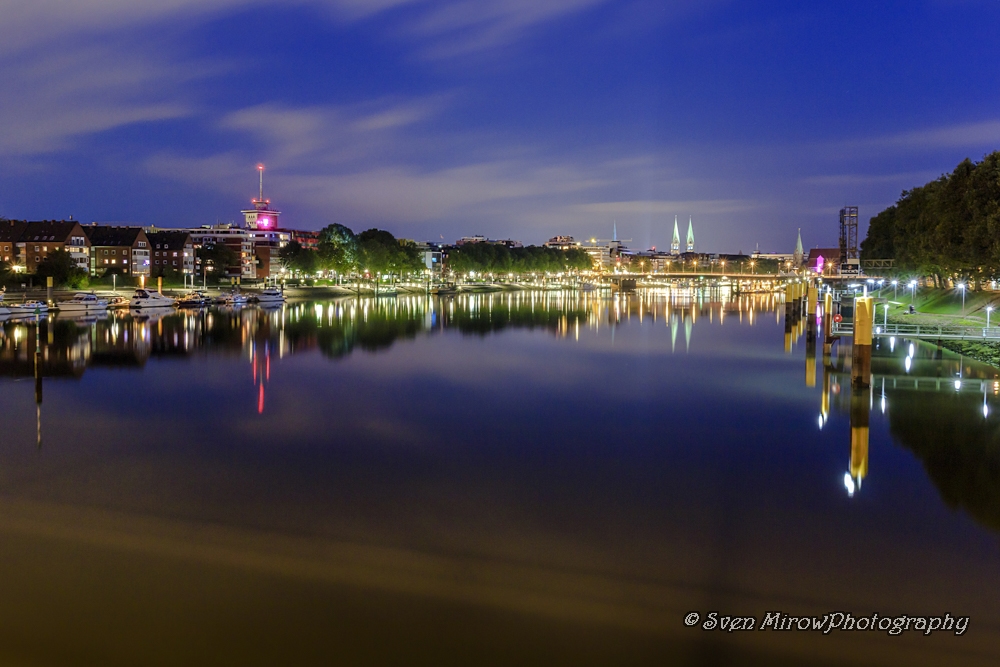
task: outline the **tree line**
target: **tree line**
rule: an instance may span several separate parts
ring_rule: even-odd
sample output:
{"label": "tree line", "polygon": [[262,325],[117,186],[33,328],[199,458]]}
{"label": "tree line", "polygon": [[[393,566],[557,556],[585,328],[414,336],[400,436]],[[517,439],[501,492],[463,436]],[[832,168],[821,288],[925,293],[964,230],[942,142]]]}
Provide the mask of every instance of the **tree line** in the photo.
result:
{"label": "tree line", "polygon": [[871,219],[867,235],[861,246],[861,259],[894,259],[899,270],[916,272],[933,277],[939,286],[948,278],[960,278],[973,281],[978,288],[979,282],[1000,277],[1000,151],[987,155],[979,164],[966,159],[950,173],[919,187],[904,191],[897,202]]}
{"label": "tree line", "polygon": [[[377,229],[370,229],[355,235],[353,231],[344,225],[334,224],[321,229],[316,249],[306,248],[296,242],[291,242],[280,251],[280,259],[287,270],[303,275],[311,275],[321,271],[335,272],[341,274],[402,275],[424,271],[425,267],[420,251],[413,242],[397,239],[389,232]],[[537,246],[514,248],[496,244],[474,243],[447,249],[447,268],[457,273],[555,273],[574,270],[588,270],[592,268],[591,257],[579,248],[566,250]]]}
{"label": "tree line", "polygon": [[567,271],[592,269],[592,261],[590,255],[580,248],[563,249],[540,246],[509,248],[505,245],[481,243],[472,243],[449,249],[447,255],[447,267],[458,273],[467,273],[471,271],[486,273],[558,273]]}
{"label": "tree line", "polygon": [[344,225],[332,224],[322,229],[319,234],[319,241],[316,249],[305,248],[300,243],[293,241],[280,250],[280,257],[285,268],[294,273],[309,275],[322,271],[334,272],[346,275],[353,273],[375,275],[401,275],[421,271],[424,267],[418,247],[411,241],[397,239],[389,232],[373,228],[357,234]]}

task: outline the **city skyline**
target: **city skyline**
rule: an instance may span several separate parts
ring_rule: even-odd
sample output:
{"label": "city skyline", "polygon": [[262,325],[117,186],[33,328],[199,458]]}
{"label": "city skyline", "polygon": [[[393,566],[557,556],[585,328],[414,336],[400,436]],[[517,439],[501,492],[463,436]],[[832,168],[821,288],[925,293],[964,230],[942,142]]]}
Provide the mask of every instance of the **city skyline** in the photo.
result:
{"label": "city skyline", "polygon": [[1000,144],[993,72],[967,64],[991,61],[989,28],[1000,12],[994,3],[921,3],[900,11],[836,3],[819,8],[773,3],[738,9],[729,2],[659,4],[594,0],[453,2],[343,0],[235,3],[230,0],[174,0],[151,7],[86,0],[68,8],[37,2],[7,14],[11,36],[0,49],[0,65],[10,92],[0,104],[0,216],[25,219],[73,219],[184,227],[235,221],[257,193],[256,165],[268,165],[267,189],[288,228],[317,229],[335,221],[356,230],[383,227],[399,237],[450,241],[470,233],[540,244],[551,236],[606,237],[613,224],[634,249],[670,247],[673,216],[695,218],[699,247],[718,251],[791,250],[800,227],[806,248],[836,244],[838,209],[859,205],[863,236],[868,219],[909,189],[947,172],[966,156],[977,160]]}

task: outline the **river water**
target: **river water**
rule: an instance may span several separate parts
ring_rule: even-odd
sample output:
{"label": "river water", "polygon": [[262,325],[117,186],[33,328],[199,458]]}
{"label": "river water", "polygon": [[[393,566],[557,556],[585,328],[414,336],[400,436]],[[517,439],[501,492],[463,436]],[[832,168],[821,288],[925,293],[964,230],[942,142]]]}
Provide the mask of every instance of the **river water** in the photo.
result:
{"label": "river water", "polygon": [[[0,662],[16,664],[282,664],[654,664],[996,664],[1000,656],[1000,372],[922,342],[878,340],[873,359],[874,386],[851,396],[849,340],[836,344],[828,361],[775,297],[664,289],[619,297],[562,291],[292,302],[276,309],[244,308],[2,323],[0,354]],[[710,613],[753,618],[758,627],[774,611],[800,618],[841,611],[857,617],[968,616],[965,632],[799,631],[727,632],[703,629]]]}

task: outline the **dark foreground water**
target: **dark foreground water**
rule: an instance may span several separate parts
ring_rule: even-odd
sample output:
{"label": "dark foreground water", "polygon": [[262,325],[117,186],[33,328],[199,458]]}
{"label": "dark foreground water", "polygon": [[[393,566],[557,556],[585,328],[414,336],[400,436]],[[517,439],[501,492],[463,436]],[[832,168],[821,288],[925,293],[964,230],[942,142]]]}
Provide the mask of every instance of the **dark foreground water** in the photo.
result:
{"label": "dark foreground water", "polygon": [[[994,665],[1000,658],[1000,387],[995,371],[924,344],[883,340],[876,351],[874,388],[851,397],[847,345],[824,366],[821,343],[810,368],[804,321],[785,326],[783,307],[765,297],[660,292],[618,299],[561,292],[292,303],[276,310],[218,310],[85,321],[4,322],[0,344],[0,663],[21,665],[646,664],[746,665],[751,664]],[[757,628],[771,612],[808,617],[841,611],[857,617],[969,616],[965,633],[906,631],[703,631],[709,612],[752,617]]]}

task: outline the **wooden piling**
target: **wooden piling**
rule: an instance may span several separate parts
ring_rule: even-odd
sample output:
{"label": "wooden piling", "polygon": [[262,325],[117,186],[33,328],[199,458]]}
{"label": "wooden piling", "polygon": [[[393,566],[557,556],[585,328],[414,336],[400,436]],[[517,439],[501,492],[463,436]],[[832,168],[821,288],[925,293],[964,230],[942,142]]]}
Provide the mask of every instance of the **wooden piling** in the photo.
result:
{"label": "wooden piling", "polygon": [[855,300],[852,369],[852,387],[856,389],[868,388],[870,386],[871,372],[872,332],[872,315],[873,297],[860,297]]}

